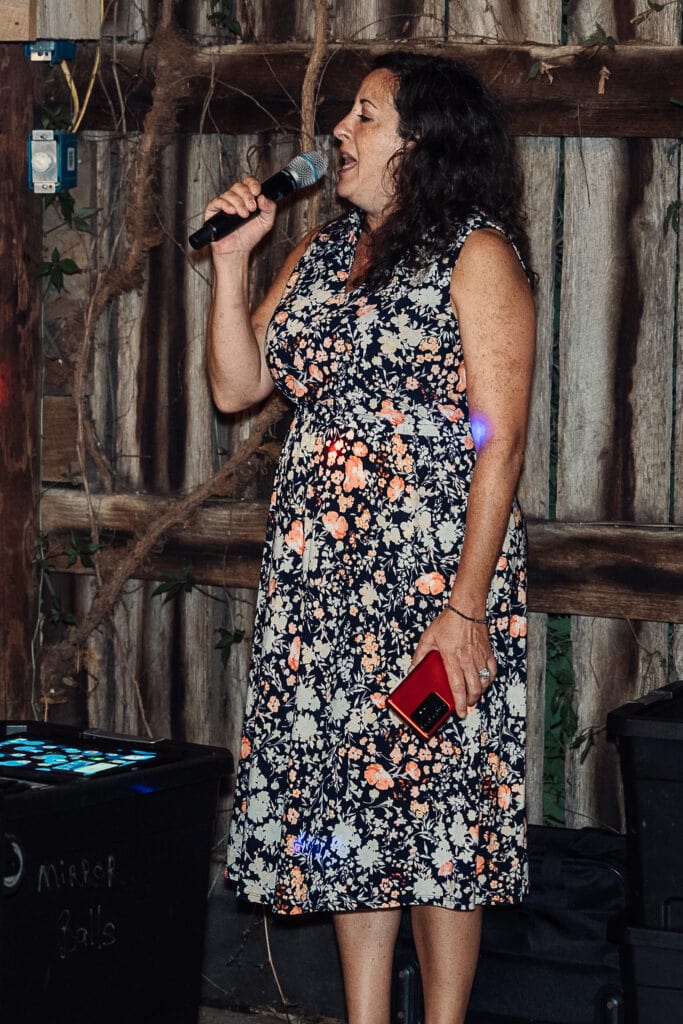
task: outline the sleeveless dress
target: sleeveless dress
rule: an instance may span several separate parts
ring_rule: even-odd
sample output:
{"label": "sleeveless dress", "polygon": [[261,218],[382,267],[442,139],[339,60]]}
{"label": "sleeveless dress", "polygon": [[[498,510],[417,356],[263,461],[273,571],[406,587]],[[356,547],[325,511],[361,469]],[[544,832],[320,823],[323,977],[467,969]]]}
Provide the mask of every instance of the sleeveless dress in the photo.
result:
{"label": "sleeveless dress", "polygon": [[437,735],[425,742],[387,708],[386,697],[405,675],[419,637],[447,601],[462,545],[469,485],[476,460],[458,325],[448,297],[452,270],[465,238],[476,228],[497,226],[476,212],[463,222],[448,248],[421,273],[398,266],[391,283],[377,292],[345,289],[360,230],[360,212],[353,209],[319,234],[293,272],[268,330],[267,357],[274,382],[296,405],[276,476],[258,598],[252,669],[226,869],[242,897],[283,914],[429,904],[458,909],[520,900],[527,889],[524,795],[526,576],[524,519],[515,500],[488,599],[490,638],[498,666],[498,677],[465,721],[452,715]]}

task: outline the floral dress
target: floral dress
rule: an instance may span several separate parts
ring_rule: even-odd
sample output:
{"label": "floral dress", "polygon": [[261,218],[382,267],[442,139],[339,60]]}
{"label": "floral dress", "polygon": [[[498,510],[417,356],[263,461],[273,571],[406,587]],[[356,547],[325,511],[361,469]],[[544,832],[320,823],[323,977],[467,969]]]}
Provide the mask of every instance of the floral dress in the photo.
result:
{"label": "floral dress", "polygon": [[296,406],[276,477],[260,583],[251,678],[228,855],[228,875],[237,881],[238,895],[283,914],[428,904],[458,909],[519,900],[526,890],[524,787],[526,583],[525,526],[516,500],[488,596],[490,639],[498,665],[498,677],[465,721],[453,715],[435,736],[425,742],[387,708],[386,697],[405,675],[418,639],[448,599],[463,540],[468,489],[477,456],[468,412],[465,366],[449,293],[452,268],[470,231],[494,225],[475,212],[460,227],[448,249],[420,273],[397,266],[391,283],[376,292],[346,286],[360,229],[360,212],[353,210],[319,233],[294,270],[268,330],[267,359],[275,383]]}

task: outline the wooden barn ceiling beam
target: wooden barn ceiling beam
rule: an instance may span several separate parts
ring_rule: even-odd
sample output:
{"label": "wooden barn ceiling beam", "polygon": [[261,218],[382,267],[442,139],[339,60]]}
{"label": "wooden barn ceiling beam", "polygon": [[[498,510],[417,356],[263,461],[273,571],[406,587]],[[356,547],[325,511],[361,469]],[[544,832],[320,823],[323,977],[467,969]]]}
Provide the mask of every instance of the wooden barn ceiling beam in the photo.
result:
{"label": "wooden barn ceiling beam", "polygon": [[[443,54],[467,61],[491,87],[507,111],[511,131],[518,136],[568,136],[678,138],[683,127],[683,110],[670,99],[683,100],[683,48],[657,45],[623,44],[612,50],[597,47],[492,44],[414,45],[425,53]],[[277,128],[298,132],[300,119],[298,105],[310,46],[294,43],[187,49],[187,59],[178,63],[178,90],[181,95],[179,128],[188,132],[250,133]],[[103,58],[100,79],[82,127],[112,131],[120,107],[119,92],[125,99],[127,129],[139,128],[150,103],[152,84],[151,67],[143,45],[119,44]],[[318,125],[321,133],[327,133],[347,111],[355,89],[376,53],[386,49],[386,44],[331,44],[319,88]],[[89,77],[93,54],[82,46],[74,73],[82,92]]]}
{"label": "wooden barn ceiling beam", "polygon": [[[537,520],[529,522],[529,604],[531,611],[665,622],[683,622],[683,527],[654,527],[632,524],[547,522]],[[204,506],[184,527],[169,534],[167,547],[136,574],[136,578],[161,579],[165,573],[181,573],[190,564],[194,581],[207,585],[256,587],[268,508],[264,502],[219,502]],[[129,494],[93,496],[100,527],[121,544],[165,511],[169,500],[149,495]],[[60,538],[72,531],[88,535],[90,526],[86,500],[83,492],[66,488],[52,488],[42,496],[42,525],[53,541],[53,552],[65,547]],[[67,571],[66,560],[60,556],[53,562],[59,571]],[[71,571],[86,571],[77,565]]]}

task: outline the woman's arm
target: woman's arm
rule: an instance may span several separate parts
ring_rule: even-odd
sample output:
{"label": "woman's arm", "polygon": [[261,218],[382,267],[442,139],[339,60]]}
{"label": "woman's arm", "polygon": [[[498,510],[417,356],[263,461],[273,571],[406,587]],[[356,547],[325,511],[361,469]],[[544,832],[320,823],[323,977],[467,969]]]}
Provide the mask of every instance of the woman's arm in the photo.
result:
{"label": "woman's arm", "polygon": [[[535,318],[533,300],[527,278],[511,245],[498,231],[486,229],[473,232],[465,242],[451,279],[451,302],[459,321],[467,381],[470,418],[479,424],[482,433],[469,492],[464,540],[457,574],[449,603],[471,619],[485,619],[488,593],[507,528],[515,490],[522,467],[535,351]],[[434,646],[441,651],[456,701],[456,711],[462,718],[481,696],[483,688],[477,672],[488,667],[492,681],[497,670],[485,625],[473,623],[445,608],[424,633],[415,652],[415,664]]]}
{"label": "woman's arm", "polygon": [[[274,385],[265,361],[264,348],[267,327],[284,290],[287,280],[311,239],[310,234],[290,253],[261,304],[250,314],[248,278],[250,256],[253,249],[273,226],[276,205],[260,194],[260,182],[249,176],[209,203],[205,213],[206,220],[218,211],[244,216],[246,225],[211,246],[214,270],[213,290],[208,322],[206,356],[207,370],[215,404],[223,412],[239,411],[267,397]],[[260,216],[246,220],[257,209]]]}

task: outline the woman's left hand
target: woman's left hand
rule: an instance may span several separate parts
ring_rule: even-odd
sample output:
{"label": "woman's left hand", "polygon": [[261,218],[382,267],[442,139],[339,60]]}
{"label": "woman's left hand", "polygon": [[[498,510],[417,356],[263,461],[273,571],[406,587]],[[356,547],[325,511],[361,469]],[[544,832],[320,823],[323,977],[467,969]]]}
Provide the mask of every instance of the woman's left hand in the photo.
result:
{"label": "woman's left hand", "polygon": [[[432,648],[438,650],[442,657],[454,698],[456,714],[461,718],[465,718],[469,709],[473,708],[493,682],[497,672],[497,664],[489,640],[487,626],[467,621],[445,608],[424,631],[415,650],[411,667],[415,667]],[[481,679],[480,673],[490,672],[490,677]]]}

